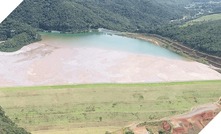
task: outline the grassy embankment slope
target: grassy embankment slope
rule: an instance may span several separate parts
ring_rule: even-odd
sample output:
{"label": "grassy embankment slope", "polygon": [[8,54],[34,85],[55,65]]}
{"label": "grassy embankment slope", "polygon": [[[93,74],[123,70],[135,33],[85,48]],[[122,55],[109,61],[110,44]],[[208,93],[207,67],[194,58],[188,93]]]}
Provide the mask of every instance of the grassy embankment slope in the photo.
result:
{"label": "grassy embankment slope", "polygon": [[221,20],[221,14],[220,13],[216,14],[206,15],[193,20],[191,20],[187,22],[182,26],[186,27],[185,26],[197,24],[203,22],[207,22],[212,21]]}
{"label": "grassy embankment slope", "polygon": [[6,88],[0,88],[0,104],[5,110],[8,116],[19,125],[36,134],[39,133],[43,134],[45,133],[58,134],[66,133],[97,134],[102,134],[106,131],[111,131],[119,129],[124,126],[134,123],[145,121],[157,120],[163,117],[183,113],[189,110],[191,107],[211,102],[215,102],[221,95],[221,81],[206,81],[202,82],[187,82],[171,83],[149,84],[106,84],[84,85],[57,86],[39,87],[28,87]]}

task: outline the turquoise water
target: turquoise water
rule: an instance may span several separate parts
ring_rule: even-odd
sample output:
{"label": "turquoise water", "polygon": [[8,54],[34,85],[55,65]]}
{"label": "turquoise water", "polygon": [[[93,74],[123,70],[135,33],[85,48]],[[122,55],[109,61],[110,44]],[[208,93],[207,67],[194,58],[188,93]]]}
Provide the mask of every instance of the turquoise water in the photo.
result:
{"label": "turquoise water", "polygon": [[159,46],[153,44],[149,42],[137,39],[130,38],[116,35],[105,34],[103,33],[99,33],[95,32],[97,33],[90,33],[72,34],[68,34],[48,33],[42,33],[42,37],[45,42],[52,43],[60,45],[68,45],[88,48],[86,47],[95,48],[111,49],[114,50],[128,52],[139,54],[143,54],[155,56],[164,57],[174,59],[183,59],[183,57],[173,52]]}

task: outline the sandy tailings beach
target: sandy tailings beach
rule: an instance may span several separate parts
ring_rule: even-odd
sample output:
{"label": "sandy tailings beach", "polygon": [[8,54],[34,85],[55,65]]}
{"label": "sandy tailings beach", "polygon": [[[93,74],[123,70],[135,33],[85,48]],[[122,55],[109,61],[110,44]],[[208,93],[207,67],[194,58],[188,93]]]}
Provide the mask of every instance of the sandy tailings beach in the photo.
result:
{"label": "sandy tailings beach", "polygon": [[21,86],[44,85],[70,84],[89,83],[126,83],[149,82],[161,82],[178,81],[201,80],[214,80],[221,79],[221,74],[211,69],[206,65],[192,61],[172,59],[147,55],[145,54],[138,54],[113,50],[94,48],[87,47],[57,46],[50,44],[44,44],[43,42],[39,42],[24,47],[19,51],[11,53],[0,53],[0,87],[9,86]]}

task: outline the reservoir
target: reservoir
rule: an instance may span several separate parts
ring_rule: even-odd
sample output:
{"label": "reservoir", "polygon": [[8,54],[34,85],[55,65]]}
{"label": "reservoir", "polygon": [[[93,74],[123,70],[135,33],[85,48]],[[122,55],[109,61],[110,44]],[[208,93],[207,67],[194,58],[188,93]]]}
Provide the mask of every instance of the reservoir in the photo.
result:
{"label": "reservoir", "polygon": [[93,32],[91,33],[71,34],[48,33],[41,33],[43,40],[45,43],[61,45],[67,45],[75,47],[88,48],[97,48],[113,50],[118,51],[128,52],[138,54],[142,54],[154,56],[167,58],[174,59],[184,59],[183,57],[171,51],[166,49],[159,46],[143,40],[135,39],[122,36],[115,35],[113,34],[109,34],[98,32]]}
{"label": "reservoir", "polygon": [[53,85],[100,83],[145,83],[166,82],[183,81],[206,80],[221,80],[221,74],[213,70],[207,65],[190,60],[188,60],[177,54],[159,46],[149,42],[117,35],[98,32],[90,32],[92,33],[71,34],[49,33],[42,33],[42,41],[30,44],[15,52],[9,53],[0,52],[0,65],[1,71],[0,86],[6,87],[7,86],[30,86]]}

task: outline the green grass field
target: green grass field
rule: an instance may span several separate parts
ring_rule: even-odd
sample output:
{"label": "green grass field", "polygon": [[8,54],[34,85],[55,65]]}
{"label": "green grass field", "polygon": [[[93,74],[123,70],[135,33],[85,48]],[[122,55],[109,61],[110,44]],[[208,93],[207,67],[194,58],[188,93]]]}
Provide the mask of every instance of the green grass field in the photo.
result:
{"label": "green grass field", "polygon": [[212,14],[210,15],[206,15],[193,20],[187,22],[182,26],[185,26],[197,24],[203,22],[212,21],[221,20],[221,14]]}
{"label": "green grass field", "polygon": [[35,134],[91,134],[103,134],[107,131],[113,131],[125,126],[138,122],[156,120],[164,117],[182,113],[188,111],[191,107],[206,103],[215,102],[221,95],[221,81],[201,81],[197,82],[185,82],[171,83],[149,84],[105,84],[83,85],[52,86],[40,87],[28,87],[6,88],[0,88],[0,104],[4,109],[9,117],[18,124]]}

